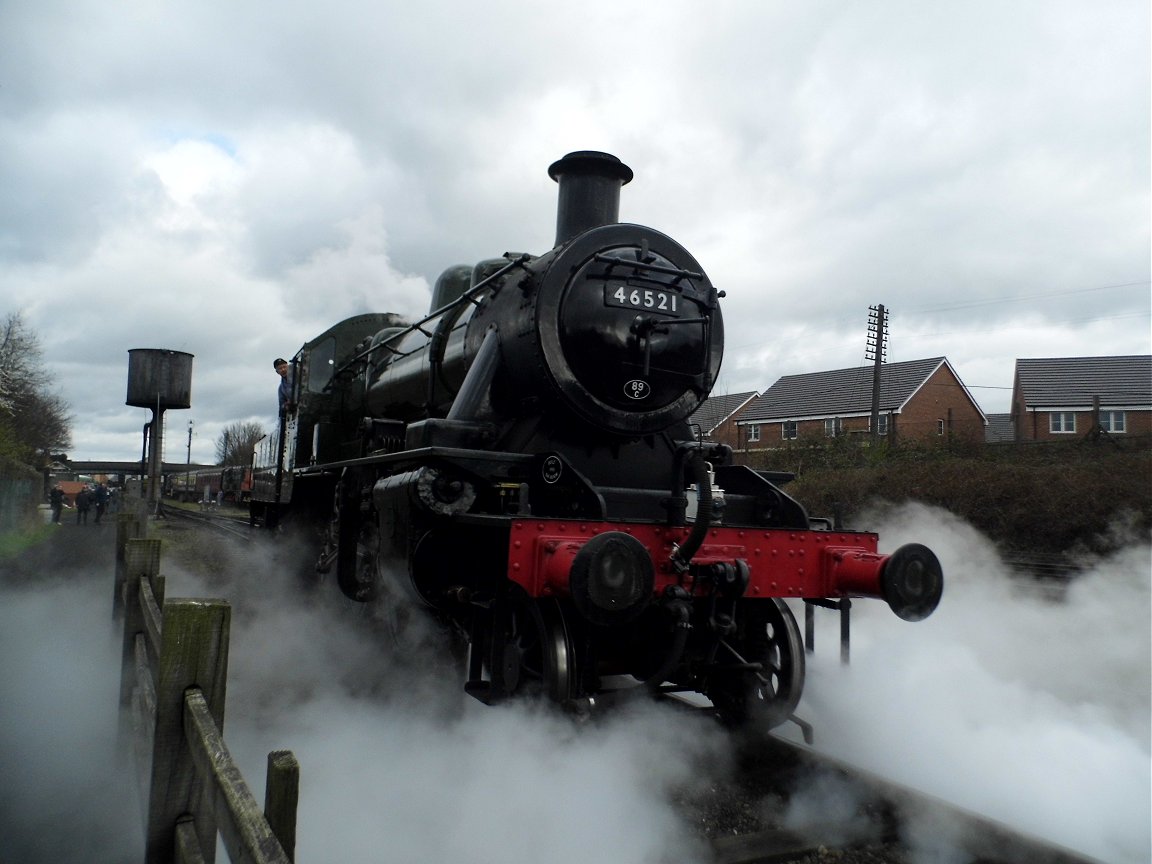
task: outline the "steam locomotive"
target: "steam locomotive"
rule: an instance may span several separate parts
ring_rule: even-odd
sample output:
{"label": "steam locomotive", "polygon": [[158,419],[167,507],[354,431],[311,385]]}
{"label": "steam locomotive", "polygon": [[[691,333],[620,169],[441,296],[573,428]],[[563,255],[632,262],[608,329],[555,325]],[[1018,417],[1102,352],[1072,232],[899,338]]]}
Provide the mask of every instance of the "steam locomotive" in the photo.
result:
{"label": "steam locomotive", "polygon": [[306,344],[293,359],[293,407],[257,449],[251,509],[253,522],[272,527],[289,521],[317,528],[316,574],[329,574],[347,597],[363,603],[417,602],[467,642],[464,690],[488,704],[529,692],[584,710],[627,691],[700,694],[722,720],[771,727],[793,718],[804,682],[805,648],[787,598],[813,605],[839,607],[846,633],[849,597],[881,597],[901,619],[916,621],[932,613],[942,594],[942,572],[935,554],[918,543],[879,555],[876,534],[843,530],[826,519],[814,519],[780,487],[787,478],[735,464],[729,447],[698,440],[687,421],[717,380],[725,342],[719,292],[687,248],[652,228],[617,222],[621,188],[634,173],[612,154],[579,150],[549,166],[559,190],[556,245],[542,255],[512,254],[446,270],[435,284],[430,314],[412,324],[393,314],[360,315],[341,322]]}

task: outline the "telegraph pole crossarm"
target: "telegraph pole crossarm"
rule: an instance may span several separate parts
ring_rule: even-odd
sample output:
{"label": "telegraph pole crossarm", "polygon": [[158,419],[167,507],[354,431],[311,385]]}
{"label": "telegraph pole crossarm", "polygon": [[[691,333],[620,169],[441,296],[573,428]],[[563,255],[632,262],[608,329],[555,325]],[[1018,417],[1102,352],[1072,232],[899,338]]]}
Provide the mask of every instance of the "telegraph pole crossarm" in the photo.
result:
{"label": "telegraph pole crossarm", "polygon": [[879,441],[879,423],[881,367],[886,360],[887,332],[887,309],[883,304],[869,307],[869,319],[866,358],[874,361],[871,399],[870,426],[871,439],[874,444]]}

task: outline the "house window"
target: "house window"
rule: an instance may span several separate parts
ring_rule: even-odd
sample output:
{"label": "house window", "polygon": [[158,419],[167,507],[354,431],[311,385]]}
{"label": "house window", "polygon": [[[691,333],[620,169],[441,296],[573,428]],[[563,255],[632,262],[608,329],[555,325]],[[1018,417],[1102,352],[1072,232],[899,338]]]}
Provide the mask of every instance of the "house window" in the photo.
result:
{"label": "house window", "polygon": [[888,433],[889,418],[887,414],[882,414],[877,417],[877,433],[881,436],[886,436]]}
{"label": "house window", "polygon": [[1121,411],[1099,411],[1099,422],[1101,430],[1111,433],[1126,433],[1126,419],[1125,412]]}
{"label": "house window", "polygon": [[754,443],[760,441],[760,424],[750,424],[748,427],[748,434],[747,439],[749,443]]}
{"label": "house window", "polygon": [[842,433],[842,423],[841,418],[827,418],[825,421],[825,434],[829,437],[834,437]]}
{"label": "house window", "polygon": [[792,440],[797,439],[797,421],[784,421],[781,425],[782,438],[785,439]]}
{"label": "house window", "polygon": [[1076,429],[1075,416],[1075,412],[1053,412],[1049,414],[1050,420],[1050,433],[1057,434],[1075,433]]}
{"label": "house window", "polygon": [[937,429],[936,434],[939,436],[943,436],[945,431],[945,420],[941,418],[937,420]]}

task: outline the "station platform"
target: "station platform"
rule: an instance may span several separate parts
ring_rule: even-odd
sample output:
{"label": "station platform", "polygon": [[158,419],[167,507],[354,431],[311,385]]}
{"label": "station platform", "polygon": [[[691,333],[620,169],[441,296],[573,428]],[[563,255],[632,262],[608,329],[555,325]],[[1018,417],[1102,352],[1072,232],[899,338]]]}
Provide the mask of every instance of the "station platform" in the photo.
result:
{"label": "station platform", "polygon": [[[0,560],[0,583],[50,582],[56,579],[73,579],[82,574],[89,579],[100,573],[107,580],[110,603],[114,576],[116,528],[115,514],[105,514],[100,523],[94,523],[94,510],[89,512],[87,524],[77,524],[75,509],[64,509],[61,520],[46,537],[4,560]],[[51,510],[46,505],[39,510],[46,525],[51,525]]]}

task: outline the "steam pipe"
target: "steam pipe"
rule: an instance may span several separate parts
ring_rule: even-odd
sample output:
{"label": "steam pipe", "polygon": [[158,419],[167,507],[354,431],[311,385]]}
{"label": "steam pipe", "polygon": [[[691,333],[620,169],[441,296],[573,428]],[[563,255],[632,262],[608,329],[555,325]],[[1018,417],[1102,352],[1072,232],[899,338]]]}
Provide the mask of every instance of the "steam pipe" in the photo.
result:
{"label": "steam pipe", "polygon": [[687,569],[689,563],[702,544],[712,523],[712,493],[707,464],[699,450],[695,450],[690,465],[697,488],[698,502],[696,517],[689,535],[681,546],[674,549],[671,557],[673,565],[681,572]]}
{"label": "steam pipe", "polygon": [[478,416],[499,364],[499,345],[496,327],[490,327],[486,332],[453,403],[447,415],[448,420],[473,420]]}

